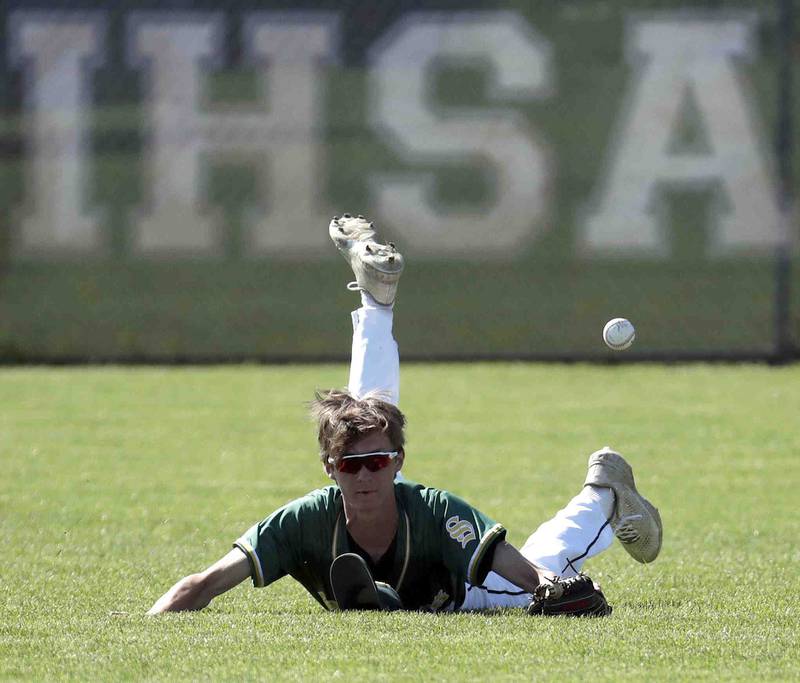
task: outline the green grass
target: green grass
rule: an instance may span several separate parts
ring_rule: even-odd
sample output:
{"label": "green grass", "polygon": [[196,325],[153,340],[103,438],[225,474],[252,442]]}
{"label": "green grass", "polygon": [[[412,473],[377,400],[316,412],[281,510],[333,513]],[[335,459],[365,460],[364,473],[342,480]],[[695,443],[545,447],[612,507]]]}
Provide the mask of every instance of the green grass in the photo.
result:
{"label": "green grass", "polygon": [[315,387],[342,385],[346,369],[340,365],[187,369],[7,369],[0,372],[0,679],[343,679],[783,680],[800,678],[798,622],[800,618],[800,524],[795,510],[800,450],[800,367],[773,369],[761,366],[619,367],[477,364],[404,366],[402,404],[409,417],[407,476],[459,493],[510,528],[510,539],[518,544],[581,485],[587,453],[609,442],[631,459],[641,489],[660,506],[665,524],[665,550],[653,566],[636,565],[618,545],[586,566],[616,607],[612,618],[592,621],[528,618],[518,612],[472,615],[326,613],[289,578],[262,590],[241,586],[200,612],[149,619],[142,615],[175,580],[216,560],[249,525],[289,499],[325,483],[315,452],[314,431],[302,408]]}

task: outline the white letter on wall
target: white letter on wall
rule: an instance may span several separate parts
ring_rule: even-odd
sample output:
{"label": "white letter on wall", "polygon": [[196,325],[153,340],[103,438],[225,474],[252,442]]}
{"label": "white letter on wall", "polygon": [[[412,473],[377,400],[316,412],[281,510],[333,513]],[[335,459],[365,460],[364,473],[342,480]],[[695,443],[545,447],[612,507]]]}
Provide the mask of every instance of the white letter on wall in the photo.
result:
{"label": "white letter on wall", "polygon": [[105,35],[105,23],[100,15],[84,12],[37,11],[12,14],[9,24],[11,64],[23,68],[26,95],[25,116],[30,158],[27,177],[27,205],[21,218],[15,252],[92,251],[101,247],[97,218],[85,210],[87,194],[86,152],[87,148],[86,129],[91,99],[88,86],[90,71],[100,65]]}
{"label": "white letter on wall", "polygon": [[[429,81],[437,60],[445,59],[453,63],[490,65],[488,98],[524,101],[550,94],[550,46],[532,31],[518,15],[509,12],[417,13],[406,16],[370,51],[370,112],[372,125],[407,165],[436,163],[455,164],[479,160],[489,165],[495,174],[496,197],[494,205],[482,210],[447,211],[434,205],[431,195],[433,176],[423,172],[384,175],[372,182],[378,217],[390,223],[409,238],[409,250],[424,254],[460,254],[478,256],[506,256],[533,237],[541,227],[547,204],[548,165],[543,144],[536,139],[523,117],[510,108],[475,109],[458,108],[438,109],[428,96]],[[491,226],[492,240],[486,240],[487,226]]]}
{"label": "white letter on wall", "polygon": [[320,160],[321,92],[318,63],[332,52],[334,26],[329,14],[302,13],[296,18],[281,13],[256,13],[243,17],[246,59],[259,67],[263,101],[254,107],[227,107],[221,111],[202,111],[202,66],[218,64],[222,50],[223,17],[218,14],[169,13],[168,17],[150,13],[134,13],[130,22],[130,62],[147,70],[150,86],[148,101],[150,130],[149,153],[151,200],[148,212],[139,221],[134,244],[141,251],[173,250],[215,253],[220,241],[221,215],[210,212],[201,195],[209,158],[216,156],[253,161],[257,167],[262,208],[248,207],[248,240],[255,250],[284,253],[325,246],[326,234],[318,228],[330,219],[319,205],[321,166]]}
{"label": "white letter on wall", "polygon": [[[753,15],[726,16],[716,20],[688,15],[631,21],[628,30],[628,62],[637,69],[612,154],[609,171],[586,223],[583,249],[589,251],[666,255],[669,249],[664,228],[658,224],[658,193],[667,187],[716,188],[723,190],[725,202],[715,202],[714,225],[710,242],[714,253],[722,254],[746,247],[766,248],[775,244],[779,233],[778,207],[765,158],[759,145],[734,59],[752,58]],[[689,92],[694,99],[711,149],[703,154],[669,153],[670,135],[680,123]]]}

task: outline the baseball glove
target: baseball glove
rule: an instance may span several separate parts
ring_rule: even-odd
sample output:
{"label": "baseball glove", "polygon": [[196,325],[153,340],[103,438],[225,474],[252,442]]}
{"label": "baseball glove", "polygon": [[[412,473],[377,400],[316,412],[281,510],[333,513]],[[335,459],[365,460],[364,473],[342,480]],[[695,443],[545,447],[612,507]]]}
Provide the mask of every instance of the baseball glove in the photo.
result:
{"label": "baseball glove", "polygon": [[392,586],[382,582],[374,581],[371,573],[364,559],[355,553],[345,553],[335,558],[330,569],[330,577],[332,592],[340,610],[374,610],[391,611],[403,609],[401,598]]}
{"label": "baseball glove", "polygon": [[580,574],[567,579],[557,579],[540,584],[534,592],[532,600],[527,609],[527,613],[531,615],[560,616],[580,616],[595,617],[611,615],[612,609],[598,586],[588,575]]}

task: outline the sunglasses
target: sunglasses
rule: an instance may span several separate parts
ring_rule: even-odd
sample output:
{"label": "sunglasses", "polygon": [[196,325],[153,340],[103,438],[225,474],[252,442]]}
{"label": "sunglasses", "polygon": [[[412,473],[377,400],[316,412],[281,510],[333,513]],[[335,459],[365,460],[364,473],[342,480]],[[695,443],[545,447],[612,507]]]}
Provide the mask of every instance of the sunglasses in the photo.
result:
{"label": "sunglasses", "polygon": [[345,455],[335,462],[329,458],[328,462],[335,465],[337,471],[349,474],[357,474],[363,465],[371,472],[376,472],[388,466],[399,455],[399,451],[377,451],[368,453]]}

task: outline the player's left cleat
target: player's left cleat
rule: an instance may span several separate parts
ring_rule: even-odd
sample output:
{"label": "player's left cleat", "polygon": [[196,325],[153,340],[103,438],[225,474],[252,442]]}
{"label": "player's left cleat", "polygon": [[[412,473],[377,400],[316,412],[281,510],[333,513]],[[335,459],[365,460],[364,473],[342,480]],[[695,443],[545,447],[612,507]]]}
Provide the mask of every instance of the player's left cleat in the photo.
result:
{"label": "player's left cleat", "polygon": [[631,467],[622,456],[607,446],[589,455],[587,478],[584,485],[589,485],[613,489],[615,496],[614,510],[610,521],[615,534],[629,554],[640,563],[648,563],[655,560],[661,549],[663,533],[663,528],[658,509],[637,492]]}
{"label": "player's left cleat", "polygon": [[330,579],[333,593],[340,610],[371,610],[392,611],[402,609],[402,602],[396,591],[388,584],[381,582],[375,582],[364,559],[355,553],[345,553],[335,558],[330,569]]}
{"label": "player's left cleat", "polygon": [[381,244],[377,242],[373,224],[361,216],[353,217],[349,213],[340,218],[335,216],[329,226],[330,237],[351,267],[356,278],[355,283],[348,284],[349,289],[366,291],[381,305],[391,305],[395,300],[398,283],[404,267],[404,259],[393,243]]}

